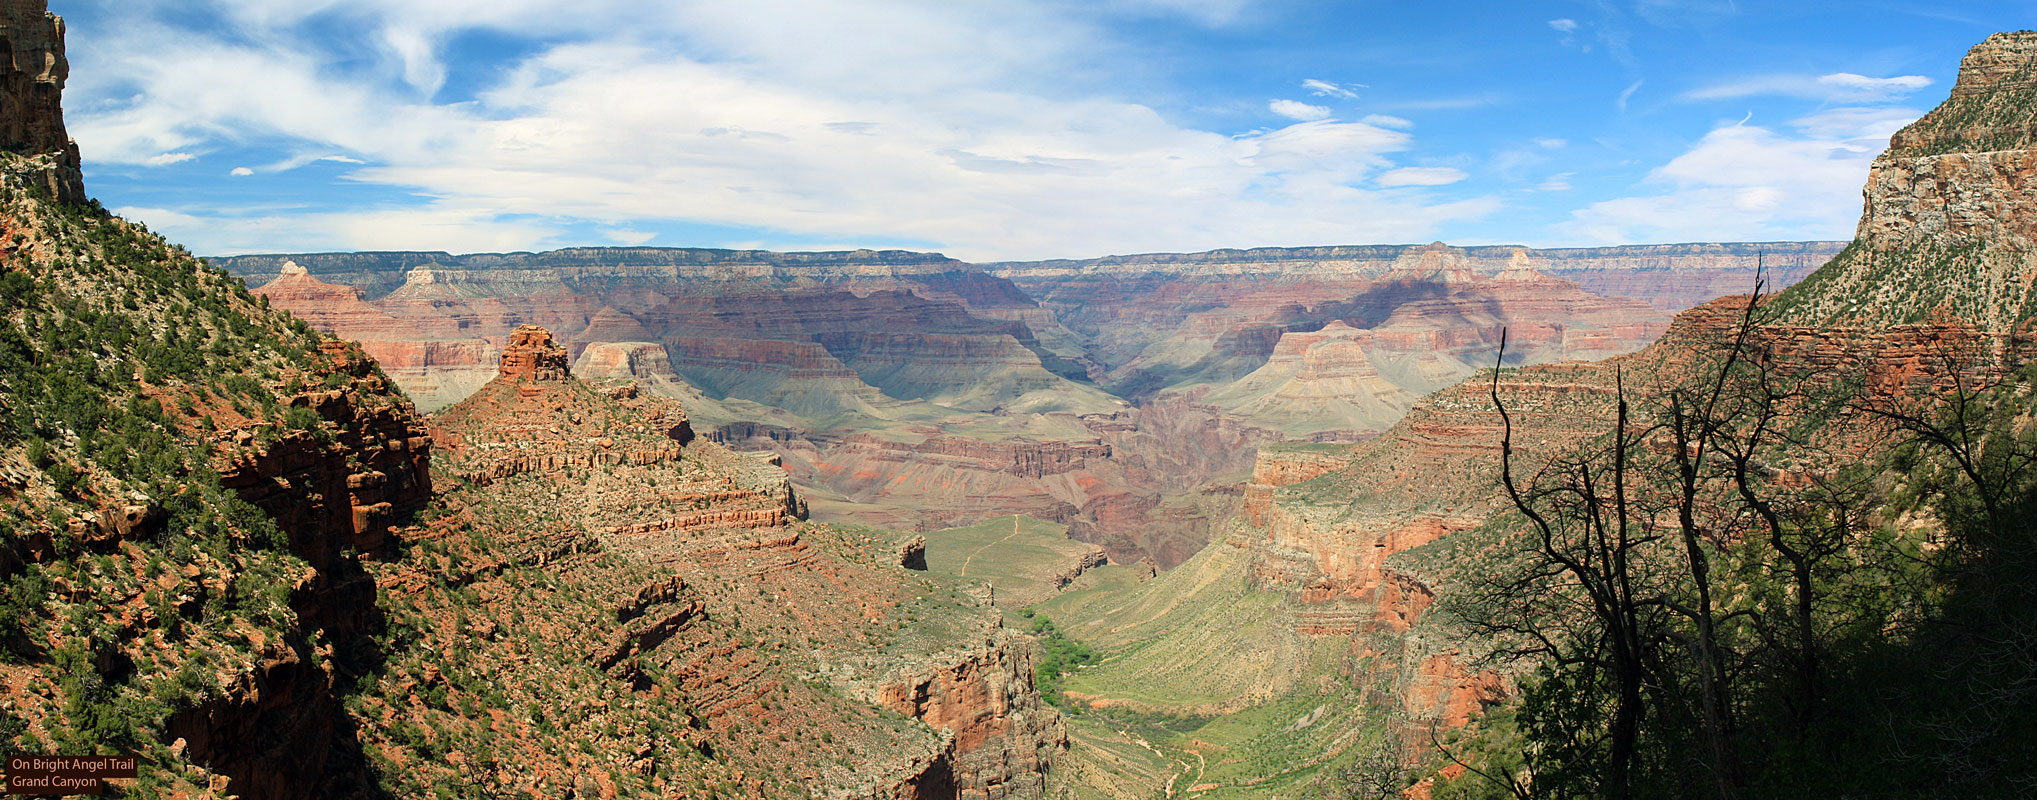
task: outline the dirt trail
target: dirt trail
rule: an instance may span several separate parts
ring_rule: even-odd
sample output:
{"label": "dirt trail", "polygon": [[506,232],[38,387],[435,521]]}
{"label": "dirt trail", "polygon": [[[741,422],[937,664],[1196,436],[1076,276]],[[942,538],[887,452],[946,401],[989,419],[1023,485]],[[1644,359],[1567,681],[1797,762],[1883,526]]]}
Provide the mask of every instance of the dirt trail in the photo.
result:
{"label": "dirt trail", "polygon": [[1013,531],[1009,534],[994,542],[984,545],[973,552],[966,559],[959,571],[958,577],[966,577],[970,565],[975,557],[982,552],[1020,534],[1019,519],[1016,515],[1012,517]]}

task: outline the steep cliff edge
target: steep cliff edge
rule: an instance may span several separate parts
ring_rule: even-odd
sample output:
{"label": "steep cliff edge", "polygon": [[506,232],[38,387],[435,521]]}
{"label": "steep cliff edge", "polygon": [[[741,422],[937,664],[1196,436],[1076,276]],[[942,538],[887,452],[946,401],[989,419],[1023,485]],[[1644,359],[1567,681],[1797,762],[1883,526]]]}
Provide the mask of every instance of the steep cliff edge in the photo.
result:
{"label": "steep cliff edge", "polygon": [[62,117],[61,92],[70,72],[65,54],[63,19],[47,12],[45,0],[7,0],[0,8],[0,43],[5,45],[8,62],[0,73],[0,149],[23,157],[9,163],[9,172],[27,185],[37,187],[62,203],[86,202],[78,146],[68,137]]}
{"label": "steep cliff edge", "polygon": [[2007,332],[2037,312],[2037,127],[2028,110],[2037,94],[2037,31],[1994,34],[1968,52],[1949,100],[1896,134],[1870,169],[1856,241],[1830,265],[1777,298],[1782,318],[1800,324],[1884,327],[1924,321],[1936,315],[1967,321],[1984,330]]}

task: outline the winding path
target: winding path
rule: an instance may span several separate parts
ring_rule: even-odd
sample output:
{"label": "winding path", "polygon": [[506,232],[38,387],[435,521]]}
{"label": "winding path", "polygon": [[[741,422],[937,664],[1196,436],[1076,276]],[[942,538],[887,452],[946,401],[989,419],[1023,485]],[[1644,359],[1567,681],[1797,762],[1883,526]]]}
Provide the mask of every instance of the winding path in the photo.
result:
{"label": "winding path", "polygon": [[968,569],[974,558],[985,550],[1002,543],[1020,534],[1019,521],[1020,517],[1016,515],[1012,516],[1013,525],[1013,532],[994,542],[989,543],[978,548],[968,556],[959,571],[958,577],[966,577]]}

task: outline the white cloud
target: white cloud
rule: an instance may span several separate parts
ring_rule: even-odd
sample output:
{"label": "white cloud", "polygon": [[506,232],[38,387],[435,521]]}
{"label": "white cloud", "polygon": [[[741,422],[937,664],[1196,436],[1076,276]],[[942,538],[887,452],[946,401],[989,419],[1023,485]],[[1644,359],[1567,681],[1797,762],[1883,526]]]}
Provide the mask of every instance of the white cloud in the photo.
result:
{"label": "white cloud", "polygon": [[1567,140],[1561,138],[1547,137],[1538,137],[1530,140],[1535,145],[1546,150],[1555,150],[1564,148],[1568,144]]}
{"label": "white cloud", "polygon": [[1578,29],[1579,25],[1574,19],[1564,18],[1549,20],[1547,24],[1554,30],[1567,34],[1575,32]]}
{"label": "white cloud", "polygon": [[1870,103],[1894,101],[1931,85],[1933,81],[1926,76],[1912,75],[1878,78],[1843,72],[1816,76],[1801,74],[1776,74],[1752,77],[1686,92],[1682,98],[1689,100],[1731,99],[1761,95],[1783,95],[1827,102]]}
{"label": "white cloud", "polygon": [[1380,186],[1432,186],[1445,185],[1461,181],[1470,176],[1459,169],[1439,167],[1407,167],[1390,170],[1383,173],[1375,180]]}
{"label": "white cloud", "polygon": [[1353,99],[1357,97],[1356,88],[1369,88],[1362,84],[1341,84],[1312,78],[1302,81],[1301,87],[1309,90],[1313,95],[1335,97],[1343,99]]}
{"label": "white cloud", "polygon": [[[421,5],[395,0],[224,0],[245,32],[223,37],[168,26],[140,12],[78,44],[108,76],[77,84],[74,134],[96,162],[134,163],[163,152],[250,146],[297,155],[256,169],[284,169],[322,159],[346,165],[345,179],[416,195],[419,206],[325,212],[296,209],[139,209],[149,223],[204,252],[382,247],[480,250],[585,243],[557,238],[575,230],[646,231],[668,224],[705,224],[778,232],[807,241],[907,242],[983,259],[1288,243],[1400,240],[1432,236],[1444,222],[1479,217],[1498,207],[1491,197],[1440,203],[1417,190],[1368,188],[1413,141],[1397,117],[1342,123],[1320,118],[1236,137],[1184,126],[1130,101],[1095,60],[1112,51],[1092,27],[1045,4],[749,3],[684,2],[647,8],[624,0],[584,0],[569,9],[532,0],[457,0]],[[513,61],[465,103],[434,101],[440,53],[389,42],[442,42],[471,27],[578,38]],[[399,26],[416,33],[376,34],[379,81],[338,70],[325,42],[302,38],[317,15],[344,12],[370,30]]]}
{"label": "white cloud", "polygon": [[165,166],[193,160],[197,156],[186,152],[167,152],[145,158],[142,162],[150,166]]}
{"label": "white cloud", "polygon": [[1700,240],[1847,239],[1858,218],[1860,188],[1870,161],[1886,147],[1888,133],[1920,115],[1913,109],[1840,109],[1792,121],[1789,132],[1748,125],[1729,125],[1714,129],[1689,150],[1652,171],[1643,184],[1658,191],[1599,202],[1579,210],[1558,230],[1579,239],[1601,244]]}
{"label": "white cloud", "polygon": [[1399,129],[1408,129],[1413,127],[1414,123],[1407,119],[1395,116],[1382,114],[1368,114],[1360,121],[1376,126]]}
{"label": "white cloud", "polygon": [[1269,102],[1269,108],[1273,113],[1296,120],[1309,121],[1327,119],[1332,113],[1329,108],[1285,99],[1277,99]]}
{"label": "white cloud", "polygon": [[255,173],[249,167],[242,166],[231,169],[229,175],[239,177],[251,176]]}
{"label": "white cloud", "polygon": [[1641,88],[1645,81],[1643,80],[1637,80],[1622,91],[1618,96],[1616,102],[1617,108],[1622,111],[1626,110],[1631,99],[1636,92]]}
{"label": "white cloud", "polygon": [[1564,172],[1549,176],[1544,182],[1537,187],[1541,191],[1567,191],[1573,188],[1570,182],[1576,173],[1570,172]]}

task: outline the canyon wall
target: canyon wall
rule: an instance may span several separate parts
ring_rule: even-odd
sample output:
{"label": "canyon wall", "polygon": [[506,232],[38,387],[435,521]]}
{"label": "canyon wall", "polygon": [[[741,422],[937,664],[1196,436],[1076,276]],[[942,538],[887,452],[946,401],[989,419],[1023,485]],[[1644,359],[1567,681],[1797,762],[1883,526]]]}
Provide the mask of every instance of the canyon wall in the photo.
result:
{"label": "canyon wall", "polygon": [[2008,331],[2037,312],[2037,129],[2028,112],[2036,92],[2029,77],[2037,72],[2037,32],[1998,33],[1968,52],[1948,100],[1898,133],[1870,168],[1856,241],[1833,264],[1780,298],[1779,311],[1794,323],[1881,327],[1925,321],[1935,314],[1966,320],[1985,330]]}
{"label": "canyon wall", "polygon": [[[1360,441],[1393,424],[1419,396],[1458,381],[1489,359],[1503,328],[1512,332],[1514,364],[1601,357],[1634,350],[1659,334],[1668,317],[1657,305],[1594,294],[1560,275],[1667,271],[1703,283],[1747,271],[1759,251],[1788,251],[1800,262],[1821,245],[1699,245],[1569,251],[1447,247],[1432,246],[1277,249],[978,268],[931,254],[884,252],[779,253],[656,248],[583,248],[540,253],[454,255],[424,252],[234,257],[214,261],[260,286],[258,292],[322,329],[357,339],[426,410],[459,400],[492,378],[495,358],[519,324],[544,324],[588,367],[686,402],[702,431],[730,445],[777,452],[823,517],[927,531],[1014,512],[1067,522],[1077,537],[1104,544],[1120,559],[1177,563],[1205,543],[1222,522],[1207,515],[1237,488],[1204,481],[1247,469],[1258,441]],[[1172,476],[1152,465],[1204,461],[1214,445],[1228,469]],[[1142,452],[1108,446],[1116,439],[1141,443]],[[1013,459],[1037,459],[1040,467],[1013,467]]]}
{"label": "canyon wall", "polygon": [[64,22],[46,9],[46,0],[7,0],[0,8],[0,41],[8,61],[0,75],[0,150],[25,156],[9,171],[62,202],[81,203],[87,199],[83,188],[80,155],[76,144],[68,137],[62,116],[61,93],[70,71],[64,48]]}
{"label": "canyon wall", "polygon": [[[1503,271],[1519,254],[1542,263],[1542,272],[1571,281],[1598,295],[1635,298],[1664,311],[1677,311],[1720,296],[1747,291],[1752,285],[1757,261],[1774,277],[1773,288],[1794,283],[1842,250],[1846,242],[1771,242],[1763,243],[1697,243],[1534,249],[1512,246],[1473,246],[1461,248],[1471,270],[1492,273]],[[1101,286],[1132,284],[1148,276],[1171,276],[1193,280],[1218,278],[1339,280],[1385,274],[1407,254],[1423,249],[1418,244],[1320,247],[1275,247],[1195,253],[1163,253],[1096,258],[983,264],[988,273],[1009,279],[1032,296],[1043,298],[1060,290],[1072,303],[1076,291],[1109,297]],[[1075,290],[1080,283],[1100,286]]]}

